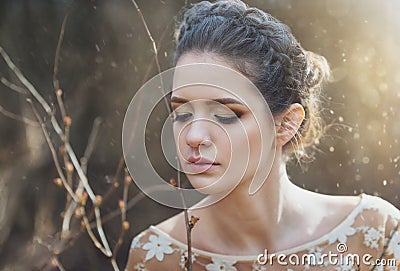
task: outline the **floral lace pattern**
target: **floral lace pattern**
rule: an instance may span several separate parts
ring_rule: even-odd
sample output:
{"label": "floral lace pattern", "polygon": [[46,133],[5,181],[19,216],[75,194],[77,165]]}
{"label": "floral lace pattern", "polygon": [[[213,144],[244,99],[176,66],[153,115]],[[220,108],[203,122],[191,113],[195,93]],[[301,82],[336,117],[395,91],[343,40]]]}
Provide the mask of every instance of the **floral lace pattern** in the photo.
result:
{"label": "floral lace pattern", "polygon": [[[276,253],[301,257],[305,254],[311,257],[308,262],[296,265],[291,262],[286,265],[280,265],[276,262],[272,265],[265,265],[257,261],[257,255],[251,256],[237,256],[216,254],[192,248],[193,271],[271,271],[275,270],[292,271],[323,270],[348,271],[371,270],[377,259],[382,261],[373,270],[380,271],[400,271],[400,265],[400,211],[389,203],[377,197],[362,194],[360,202],[344,221],[323,237],[294,248]],[[133,239],[131,246],[129,258],[125,271],[151,271],[164,270],[185,271],[188,257],[187,246],[152,225]],[[332,251],[338,253],[337,247],[341,244],[346,246],[346,253],[361,255],[371,255],[370,261],[372,265],[366,266],[354,261],[340,262],[333,263],[328,260],[327,253]]]}

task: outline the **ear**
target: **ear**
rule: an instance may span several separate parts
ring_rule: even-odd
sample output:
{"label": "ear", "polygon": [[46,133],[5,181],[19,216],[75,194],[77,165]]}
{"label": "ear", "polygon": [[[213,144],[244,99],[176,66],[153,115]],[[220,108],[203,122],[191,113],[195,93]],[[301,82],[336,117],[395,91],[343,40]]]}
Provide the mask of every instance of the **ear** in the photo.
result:
{"label": "ear", "polygon": [[275,119],[276,127],[276,142],[277,146],[281,146],[282,147],[288,142],[295,136],[303,121],[305,117],[305,111],[302,105],[298,103],[292,104],[282,113]]}

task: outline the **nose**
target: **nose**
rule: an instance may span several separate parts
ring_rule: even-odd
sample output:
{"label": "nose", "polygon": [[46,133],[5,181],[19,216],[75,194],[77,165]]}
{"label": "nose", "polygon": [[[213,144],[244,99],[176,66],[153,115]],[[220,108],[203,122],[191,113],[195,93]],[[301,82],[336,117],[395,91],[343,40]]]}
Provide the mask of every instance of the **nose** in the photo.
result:
{"label": "nose", "polygon": [[209,121],[205,120],[197,119],[198,120],[194,119],[186,128],[187,129],[186,137],[186,141],[187,145],[194,148],[198,148],[202,146],[206,147],[211,145],[211,141],[210,132],[211,126]]}

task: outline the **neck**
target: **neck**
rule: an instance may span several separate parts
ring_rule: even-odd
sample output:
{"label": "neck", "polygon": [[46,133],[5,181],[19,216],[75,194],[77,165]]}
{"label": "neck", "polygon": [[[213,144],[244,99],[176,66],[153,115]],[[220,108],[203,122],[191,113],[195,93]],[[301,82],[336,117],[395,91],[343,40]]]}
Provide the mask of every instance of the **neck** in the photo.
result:
{"label": "neck", "polygon": [[[201,220],[206,220],[206,226],[208,234],[211,230],[217,239],[226,244],[237,247],[242,247],[250,252],[257,252],[263,251],[267,243],[270,250],[280,250],[286,245],[282,243],[282,236],[284,236],[293,229],[297,217],[303,215],[303,211],[299,203],[298,192],[302,189],[292,184],[287,175],[285,163],[278,159],[278,163],[274,165],[268,178],[258,192],[250,196],[248,193],[248,181],[241,184],[225,198],[205,208],[192,212],[199,216]],[[295,192],[298,197],[291,197]],[[258,242],[261,247],[256,247]]]}

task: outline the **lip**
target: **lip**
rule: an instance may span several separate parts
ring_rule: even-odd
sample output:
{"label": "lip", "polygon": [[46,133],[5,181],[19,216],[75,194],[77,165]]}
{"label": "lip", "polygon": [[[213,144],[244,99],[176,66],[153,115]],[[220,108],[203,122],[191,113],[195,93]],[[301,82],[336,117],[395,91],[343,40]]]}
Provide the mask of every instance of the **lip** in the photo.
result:
{"label": "lip", "polygon": [[188,163],[187,165],[188,169],[186,173],[193,174],[198,174],[208,172],[218,167],[219,165],[220,164],[206,163]]}
{"label": "lip", "polygon": [[189,174],[198,174],[202,173],[207,172],[216,168],[221,164],[217,163],[216,163],[208,159],[201,157],[195,157],[191,156],[186,160],[188,161],[187,165]]}

